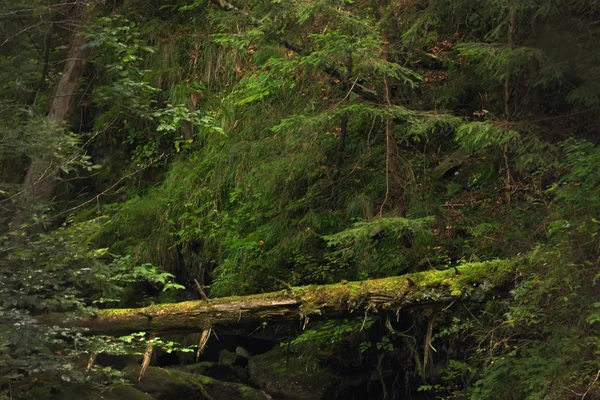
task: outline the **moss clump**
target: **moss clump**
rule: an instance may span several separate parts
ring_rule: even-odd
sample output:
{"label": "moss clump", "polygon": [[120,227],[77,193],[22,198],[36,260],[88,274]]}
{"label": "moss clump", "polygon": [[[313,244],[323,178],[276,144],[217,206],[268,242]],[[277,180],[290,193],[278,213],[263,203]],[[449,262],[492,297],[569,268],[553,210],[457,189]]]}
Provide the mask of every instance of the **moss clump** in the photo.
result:
{"label": "moss clump", "polygon": [[220,352],[219,357],[219,364],[220,364],[232,367],[234,366],[238,357],[236,353],[235,353],[225,349]]}
{"label": "moss clump", "polygon": [[75,399],[80,400],[153,400],[154,398],[147,394],[131,386],[119,386],[107,391],[100,393],[85,385],[71,385],[66,387],[54,398],[57,400],[71,400]]}
{"label": "moss clump", "polygon": [[125,369],[126,375],[137,388],[153,396],[162,400],[179,400],[187,398],[191,398],[201,400],[264,400],[264,394],[257,390],[235,383],[224,382],[205,376],[194,374],[172,369],[164,369],[156,367],[149,367],[143,379],[138,382],[139,368],[133,366]]}
{"label": "moss clump", "polygon": [[495,261],[465,264],[455,269],[441,271],[435,270],[410,274],[402,276],[355,282],[343,282],[338,284],[318,286],[311,286],[299,288],[295,291],[301,304],[301,310],[304,315],[321,314],[327,308],[346,308],[352,310],[367,307],[375,301],[380,308],[401,306],[415,300],[439,299],[445,296],[458,297],[465,297],[476,292],[486,291],[508,281],[510,277],[515,271],[517,266],[516,262],[509,260],[499,260]]}

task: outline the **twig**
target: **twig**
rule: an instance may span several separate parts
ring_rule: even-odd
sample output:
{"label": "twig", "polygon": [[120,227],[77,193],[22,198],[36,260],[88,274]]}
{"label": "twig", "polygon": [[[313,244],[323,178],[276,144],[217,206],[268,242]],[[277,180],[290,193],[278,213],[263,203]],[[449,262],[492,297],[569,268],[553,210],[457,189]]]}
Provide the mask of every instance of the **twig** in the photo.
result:
{"label": "twig", "polygon": [[209,302],[209,299],[205,293],[202,287],[198,281],[197,279],[194,279],[195,284],[203,301],[208,302]]}
{"label": "twig", "polygon": [[290,284],[275,277],[271,276],[268,276],[273,279],[278,283],[279,283],[284,286],[287,290],[293,292],[293,288]]}
{"label": "twig", "polygon": [[366,310],[365,309],[364,319],[362,325],[360,329],[360,331],[363,331],[364,328],[368,317],[368,314]]}
{"label": "twig", "polygon": [[[81,146],[82,148],[86,146],[94,139],[100,134],[106,132],[111,125],[115,122],[117,117],[115,117],[103,130],[95,132],[93,136],[89,139]],[[14,194],[9,197],[0,200],[0,203],[4,202],[9,201],[21,195],[26,192],[30,187],[22,190]],[[46,176],[49,170],[52,165],[52,161],[44,172],[31,186],[32,187],[42,181]],[[76,157],[75,155],[68,160],[57,168],[57,170],[72,163]],[[88,177],[98,174],[97,174],[89,175]],[[64,180],[69,181],[70,179]]]}
{"label": "twig", "polygon": [[587,395],[590,391],[591,389],[598,380],[600,376],[600,370],[598,370],[598,371],[595,378],[586,391],[583,395],[581,399],[582,400],[584,400]]}
{"label": "twig", "polygon": [[480,326],[484,326],[483,325],[480,321],[480,320],[476,318],[474,314],[463,304],[463,306],[472,317]]}
{"label": "twig", "polygon": [[35,28],[44,24],[45,23],[41,22],[31,26],[27,27],[13,35],[12,37],[7,37],[1,45],[0,43],[0,47],[2,47],[13,39],[26,32],[31,29]]}
{"label": "twig", "polygon": [[96,200],[110,191],[117,186],[123,181],[128,178],[146,169],[151,166],[155,162],[165,158],[166,154],[164,153],[157,159],[152,161],[147,165],[135,171],[134,171],[118,180],[118,181],[102,192],[95,196],[91,199],[81,204],[59,213],[55,216],[60,216],[80,208]]}
{"label": "twig", "polygon": [[335,105],[332,109],[336,109],[338,107],[348,98],[350,94],[353,90],[360,77],[360,75],[359,73],[348,91],[345,96],[339,103]]}
{"label": "twig", "polygon": [[442,311],[445,311],[449,309],[458,299],[459,298],[457,298],[453,300],[449,305],[442,309]]}
{"label": "twig", "polygon": [[572,117],[572,116],[584,113],[600,110],[600,106],[574,112],[564,115],[560,115],[548,117],[544,117],[535,119],[518,121],[509,121],[507,120],[494,122],[494,124],[499,125],[508,125],[513,126],[523,124],[528,124],[536,122],[542,122],[559,119]]}

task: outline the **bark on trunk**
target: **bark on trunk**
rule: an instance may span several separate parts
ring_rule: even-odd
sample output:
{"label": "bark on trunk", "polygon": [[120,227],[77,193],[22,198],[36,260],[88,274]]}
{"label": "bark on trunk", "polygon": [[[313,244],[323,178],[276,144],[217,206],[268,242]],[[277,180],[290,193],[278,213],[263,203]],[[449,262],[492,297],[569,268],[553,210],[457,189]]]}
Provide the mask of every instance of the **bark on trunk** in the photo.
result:
{"label": "bark on trunk", "polygon": [[[67,124],[76,107],[78,96],[79,82],[82,75],[87,54],[87,49],[83,48],[84,40],[83,36],[80,32],[76,32],[71,41],[66,59],[62,77],[58,83],[49,105],[48,118],[55,122],[57,135],[61,135],[63,127]],[[57,168],[53,159],[53,155],[48,153],[32,161],[25,176],[24,183],[23,199],[25,204],[33,204],[52,200],[56,183]],[[11,225],[11,230],[18,228],[27,218],[27,212],[22,211],[13,218]],[[85,4],[81,3],[74,11],[74,20],[82,25]]]}
{"label": "bark on trunk", "polygon": [[505,261],[465,264],[456,270],[431,271],[381,279],[342,283],[330,285],[299,287],[271,293],[213,299],[209,302],[203,301],[193,301],[171,304],[154,305],[138,309],[115,309],[101,310],[96,315],[78,319],[66,320],[64,315],[56,314],[37,317],[41,323],[88,328],[91,334],[118,335],[142,331],[158,334],[178,332],[201,332],[212,328],[219,332],[249,332],[267,324],[297,323],[304,327],[310,320],[331,319],[355,316],[364,317],[366,313],[393,312],[420,307],[444,306],[460,299],[480,301],[492,294],[506,292],[511,283],[515,281],[516,263]]}

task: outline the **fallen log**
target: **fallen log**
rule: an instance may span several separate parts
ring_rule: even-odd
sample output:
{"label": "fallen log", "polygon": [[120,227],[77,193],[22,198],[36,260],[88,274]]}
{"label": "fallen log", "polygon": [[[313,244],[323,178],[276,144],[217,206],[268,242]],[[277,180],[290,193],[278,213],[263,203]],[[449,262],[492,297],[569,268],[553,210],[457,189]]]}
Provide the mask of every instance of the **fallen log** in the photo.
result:
{"label": "fallen log", "polygon": [[489,262],[465,264],[455,269],[440,271],[435,270],[388,278],[324,285],[303,286],[270,293],[219,298],[208,301],[192,301],[170,304],[161,304],[135,309],[104,309],[91,316],[66,320],[64,315],[54,314],[40,318],[42,323],[87,328],[91,334],[117,335],[143,331],[152,333],[197,332],[214,329],[220,332],[241,332],[269,324],[298,323],[304,326],[311,320],[340,318],[352,316],[363,316],[367,313],[404,310],[425,307],[443,306],[458,300],[481,301],[493,294],[508,291],[518,274],[517,262],[510,261],[494,261]]}

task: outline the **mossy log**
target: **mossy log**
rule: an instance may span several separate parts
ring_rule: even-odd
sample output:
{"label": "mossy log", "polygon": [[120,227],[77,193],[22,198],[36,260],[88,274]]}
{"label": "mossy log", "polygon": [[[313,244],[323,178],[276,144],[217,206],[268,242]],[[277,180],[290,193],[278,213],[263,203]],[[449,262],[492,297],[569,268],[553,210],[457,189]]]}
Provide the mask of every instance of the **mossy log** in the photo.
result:
{"label": "mossy log", "polygon": [[90,333],[114,335],[142,331],[157,333],[186,332],[199,332],[211,327],[220,332],[237,332],[255,329],[265,324],[298,323],[304,324],[309,320],[342,318],[354,315],[362,317],[365,313],[403,310],[426,306],[445,305],[457,300],[481,301],[495,293],[506,292],[518,273],[516,262],[494,261],[490,262],[466,264],[455,269],[440,271],[436,270],[380,279],[324,285],[297,287],[277,292],[243,296],[218,298],[208,301],[192,301],[170,304],[163,304],[134,309],[112,309],[100,310],[96,315],[64,321],[64,316],[54,314],[43,318],[43,322],[56,324],[59,320],[62,325],[88,328]]}

